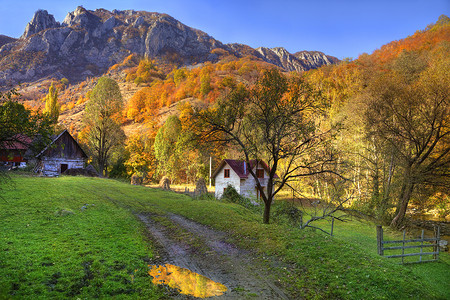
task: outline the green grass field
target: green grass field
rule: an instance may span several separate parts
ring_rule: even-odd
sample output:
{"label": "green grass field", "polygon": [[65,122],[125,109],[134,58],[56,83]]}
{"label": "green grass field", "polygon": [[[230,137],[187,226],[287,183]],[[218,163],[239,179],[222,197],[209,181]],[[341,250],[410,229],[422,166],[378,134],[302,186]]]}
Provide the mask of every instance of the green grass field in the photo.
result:
{"label": "green grass field", "polygon": [[380,257],[376,253],[375,225],[356,221],[336,224],[334,238],[317,231],[295,229],[284,223],[262,224],[260,215],[239,205],[214,201],[194,200],[184,195],[131,185],[108,179],[76,177],[43,178],[15,174],[12,178],[13,183],[4,188],[0,205],[0,299],[42,298],[67,299],[85,298],[154,299],[168,298],[164,288],[153,286],[147,270],[154,258],[154,248],[145,233],[144,226],[136,220],[132,212],[169,212],[176,213],[230,234],[230,242],[251,250],[268,261],[275,255],[285,263],[277,267],[272,265],[272,272],[288,290],[294,298],[315,299],[450,299],[450,261],[448,253],[442,254],[440,262],[410,265],[400,265],[395,261]]}

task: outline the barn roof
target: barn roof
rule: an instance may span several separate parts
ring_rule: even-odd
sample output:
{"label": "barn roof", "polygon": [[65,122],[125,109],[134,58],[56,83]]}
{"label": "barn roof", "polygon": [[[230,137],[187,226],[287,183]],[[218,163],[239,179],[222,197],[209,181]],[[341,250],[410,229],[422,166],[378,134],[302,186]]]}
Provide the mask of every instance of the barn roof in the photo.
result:
{"label": "barn roof", "polygon": [[[222,168],[227,164],[231,167],[236,174],[242,179],[244,179],[248,178],[249,174],[250,174],[249,169],[244,160],[238,160],[224,159],[217,168],[212,175],[213,178],[215,178]],[[251,160],[249,161],[250,167],[252,170],[258,163],[258,166],[263,167],[267,173],[270,173],[270,169],[266,163],[264,161],[260,160]],[[275,173],[275,178],[279,178],[278,177]]]}
{"label": "barn roof", "polygon": [[53,139],[51,143],[44,148],[37,156],[36,154],[36,158],[38,158],[51,149],[51,146],[57,142],[62,136],[66,135],[73,141],[75,146],[76,146],[78,151],[80,152],[84,159],[88,157],[85,153],[84,151],[78,143],[70,134],[67,130],[64,130],[57,136]]}

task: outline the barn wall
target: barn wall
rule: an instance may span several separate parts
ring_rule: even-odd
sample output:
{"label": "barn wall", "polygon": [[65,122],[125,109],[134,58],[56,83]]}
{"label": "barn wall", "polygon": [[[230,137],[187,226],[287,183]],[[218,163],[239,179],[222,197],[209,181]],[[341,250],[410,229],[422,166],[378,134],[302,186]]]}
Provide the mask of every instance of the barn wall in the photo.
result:
{"label": "barn wall", "polygon": [[[215,197],[219,199],[222,195],[224,190],[228,185],[232,185],[236,190],[239,194],[240,192],[240,178],[228,164],[225,164],[220,170],[217,174],[215,178]],[[224,178],[224,169],[230,169],[230,178]]]}
{"label": "barn wall", "polygon": [[61,172],[60,173],[61,168],[61,164],[66,164],[68,165],[68,169],[72,169],[83,168],[84,166],[84,159],[77,158],[77,159],[60,158],[48,157],[44,157],[41,161],[40,166],[38,170],[42,175],[47,176],[58,176]]}

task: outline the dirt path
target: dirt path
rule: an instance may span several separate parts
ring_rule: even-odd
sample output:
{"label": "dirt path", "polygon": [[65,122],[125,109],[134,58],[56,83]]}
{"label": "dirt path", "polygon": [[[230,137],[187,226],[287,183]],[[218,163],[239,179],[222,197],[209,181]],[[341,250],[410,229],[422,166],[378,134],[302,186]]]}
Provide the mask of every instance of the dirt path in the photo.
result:
{"label": "dirt path", "polygon": [[[153,240],[159,244],[160,249],[158,250],[162,265],[167,263],[188,269],[225,285],[229,289],[221,296],[215,298],[220,299],[289,299],[277,285],[275,281],[271,276],[267,268],[263,267],[256,257],[251,253],[226,242],[227,238],[226,233],[216,231],[181,216],[172,214],[160,215],[141,213],[136,216],[146,225]],[[180,295],[175,298],[192,298]]]}

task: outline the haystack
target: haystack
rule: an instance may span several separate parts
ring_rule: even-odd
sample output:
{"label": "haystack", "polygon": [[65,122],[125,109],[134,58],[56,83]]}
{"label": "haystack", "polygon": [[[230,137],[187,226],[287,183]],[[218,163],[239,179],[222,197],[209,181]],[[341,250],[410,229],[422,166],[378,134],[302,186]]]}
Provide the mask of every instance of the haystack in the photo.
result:
{"label": "haystack", "polygon": [[206,193],[208,193],[205,180],[203,178],[199,178],[196,183],[195,194],[195,195],[200,196]]}
{"label": "haystack", "polygon": [[131,178],[131,184],[134,185],[142,185],[143,181],[143,177],[138,175],[139,174],[134,173]]}
{"label": "haystack", "polygon": [[165,190],[170,190],[170,179],[168,177],[164,176],[160,181],[159,185],[160,187],[161,188]]}

